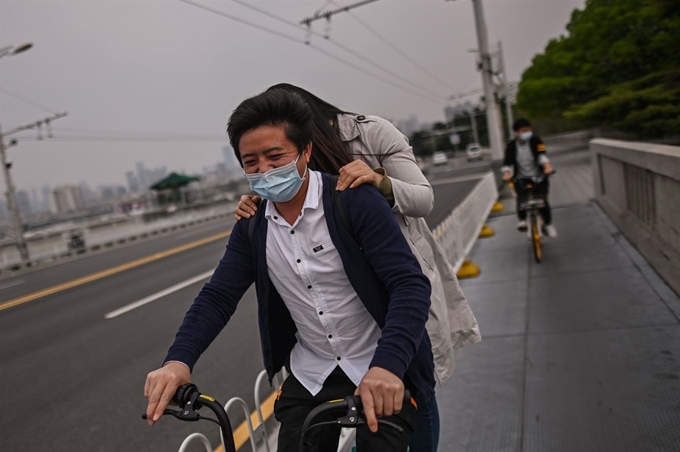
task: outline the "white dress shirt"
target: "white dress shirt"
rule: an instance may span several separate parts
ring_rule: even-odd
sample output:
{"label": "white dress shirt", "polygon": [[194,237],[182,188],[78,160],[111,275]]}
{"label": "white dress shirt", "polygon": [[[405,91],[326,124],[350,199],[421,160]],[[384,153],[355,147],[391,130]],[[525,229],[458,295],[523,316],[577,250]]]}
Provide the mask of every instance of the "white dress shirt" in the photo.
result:
{"label": "white dress shirt", "polygon": [[273,202],[267,202],[265,216],[268,221],[266,252],[269,277],[286,305],[297,327],[297,342],[291,353],[290,365],[292,373],[311,394],[315,395],[322,389],[324,381],[338,365],[357,386],[365,374],[372,359],[381,333],[380,328],[368,312],[351,285],[345,273],[341,258],[332,241],[326,223],[322,198],[323,186],[321,174],[310,170],[308,190],[302,211],[292,226],[278,213]]}

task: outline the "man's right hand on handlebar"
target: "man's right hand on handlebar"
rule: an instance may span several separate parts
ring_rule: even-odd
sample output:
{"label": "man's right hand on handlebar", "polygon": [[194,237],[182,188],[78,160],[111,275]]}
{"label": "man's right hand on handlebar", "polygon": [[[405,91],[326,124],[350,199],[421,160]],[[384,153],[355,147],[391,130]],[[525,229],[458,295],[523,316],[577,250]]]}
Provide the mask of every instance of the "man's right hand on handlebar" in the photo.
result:
{"label": "man's right hand on handlebar", "polygon": [[149,401],[146,413],[149,425],[152,425],[159,420],[178,389],[181,385],[191,382],[191,374],[188,366],[179,362],[168,362],[163,367],[151,372],[147,376],[144,391],[144,395]]}
{"label": "man's right hand on handlebar", "polygon": [[259,196],[247,195],[243,195],[240,200],[235,212],[235,216],[238,221],[244,218],[249,218],[255,214],[257,210],[257,205],[260,203],[261,199]]}
{"label": "man's right hand on handlebar", "polygon": [[510,172],[508,171],[504,171],[502,177],[503,181],[508,182],[510,182],[512,178],[512,176]]}
{"label": "man's right hand on handlebar", "polygon": [[378,417],[389,416],[401,412],[404,395],[404,385],[402,380],[388,370],[378,367],[371,367],[363,378],[356,390],[355,394],[361,397],[364,413],[368,427],[374,433],[378,431]]}

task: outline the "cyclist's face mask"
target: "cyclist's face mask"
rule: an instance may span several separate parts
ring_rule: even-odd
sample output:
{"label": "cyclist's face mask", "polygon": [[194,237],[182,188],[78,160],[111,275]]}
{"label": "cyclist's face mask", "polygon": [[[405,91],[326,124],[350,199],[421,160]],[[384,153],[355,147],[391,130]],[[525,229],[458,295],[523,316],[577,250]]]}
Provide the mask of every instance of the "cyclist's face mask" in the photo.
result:
{"label": "cyclist's face mask", "polygon": [[520,139],[525,142],[530,140],[532,138],[533,134],[534,133],[530,130],[531,131],[526,131],[520,134]]}
{"label": "cyclist's face mask", "polygon": [[308,168],[305,164],[305,173],[301,177],[296,166],[301,154],[299,154],[297,158],[290,163],[277,168],[274,168],[264,173],[256,173],[250,174],[244,173],[253,191],[263,198],[273,202],[288,202],[298,193],[306,177]]}

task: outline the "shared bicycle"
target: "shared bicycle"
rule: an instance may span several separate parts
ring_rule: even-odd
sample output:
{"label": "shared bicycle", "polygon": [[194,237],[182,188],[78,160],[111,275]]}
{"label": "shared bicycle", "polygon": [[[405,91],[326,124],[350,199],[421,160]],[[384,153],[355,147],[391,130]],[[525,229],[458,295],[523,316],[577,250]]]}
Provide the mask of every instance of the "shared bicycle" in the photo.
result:
{"label": "shared bicycle", "polygon": [[[173,401],[179,408],[165,408],[164,415],[169,415],[186,422],[196,422],[202,420],[206,420],[219,425],[224,452],[236,452],[232,427],[226,410],[214,397],[201,393],[195,385],[190,383],[179,387],[173,397]],[[336,425],[343,428],[355,429],[367,423],[362,410],[362,402],[359,396],[354,395],[339,399],[326,402],[313,409],[304,421],[303,425],[299,451],[304,452],[310,447],[308,435],[311,430],[322,425]],[[402,431],[402,427],[383,419],[378,419],[378,424],[384,426]],[[203,408],[207,408],[215,415],[216,419],[201,415],[198,411]],[[334,413],[338,413],[338,417],[331,421],[317,422],[321,418],[325,418]],[[407,389],[404,394],[404,402],[409,404],[412,398]],[[147,419],[146,414],[142,414],[142,419]]]}
{"label": "shared bicycle", "polygon": [[555,172],[548,175],[530,178],[513,178],[512,182],[514,183],[516,187],[521,187],[519,191],[527,194],[524,197],[519,199],[518,209],[527,213],[528,226],[528,234],[532,244],[533,255],[536,263],[540,263],[542,259],[543,255],[542,245],[541,241],[542,237],[542,228],[539,223],[540,210],[546,207],[547,200],[545,194],[537,192],[537,188],[546,178],[555,174]]}

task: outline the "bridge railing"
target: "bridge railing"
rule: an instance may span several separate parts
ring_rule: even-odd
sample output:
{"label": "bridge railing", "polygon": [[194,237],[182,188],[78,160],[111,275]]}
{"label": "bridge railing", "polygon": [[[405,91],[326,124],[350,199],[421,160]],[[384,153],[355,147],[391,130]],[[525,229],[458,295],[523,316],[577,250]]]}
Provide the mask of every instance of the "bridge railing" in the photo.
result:
{"label": "bridge railing", "polygon": [[595,139],[590,142],[590,149],[597,202],[626,237],[676,292],[680,293],[680,147],[605,139]]}
{"label": "bridge railing", "polygon": [[487,218],[498,197],[494,173],[490,172],[483,176],[467,196],[433,231],[436,240],[441,247],[455,271],[459,270],[474,245]]}

